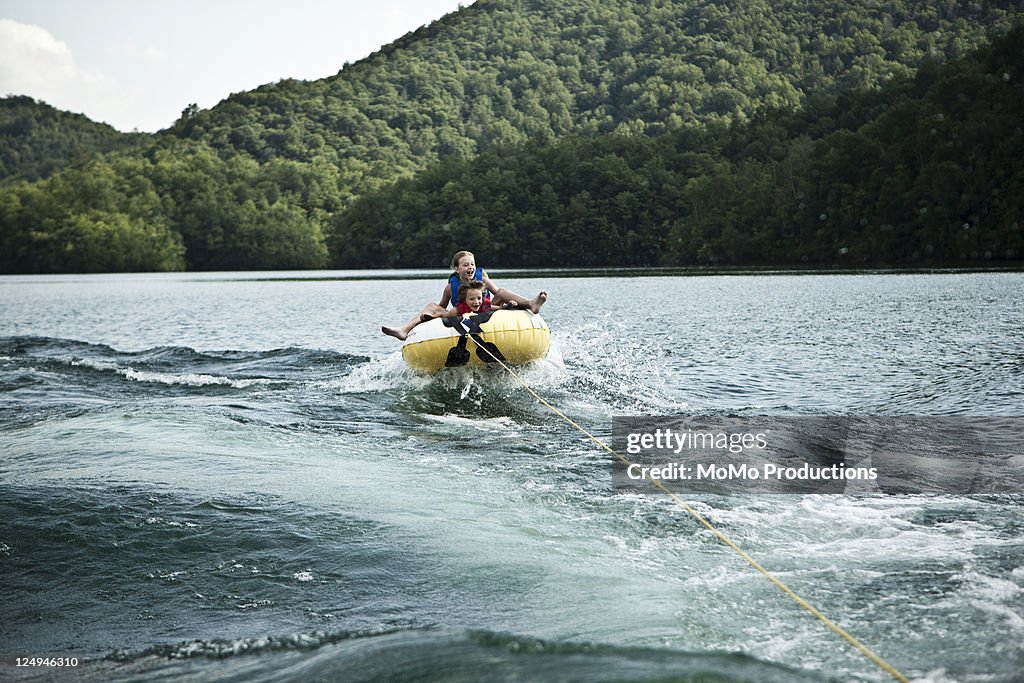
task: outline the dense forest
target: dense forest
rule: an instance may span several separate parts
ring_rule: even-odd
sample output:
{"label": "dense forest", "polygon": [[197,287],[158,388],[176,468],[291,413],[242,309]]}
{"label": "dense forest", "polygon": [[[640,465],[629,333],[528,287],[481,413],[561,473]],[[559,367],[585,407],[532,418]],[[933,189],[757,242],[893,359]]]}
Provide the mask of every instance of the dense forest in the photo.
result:
{"label": "dense forest", "polygon": [[423,266],[441,266],[455,248],[472,247],[500,265],[909,264],[1021,259],[1021,183],[1022,42],[1017,2],[860,2],[657,0],[479,0],[325,79],[310,82],[287,80],[229,97],[210,111],[189,106],[169,128],[153,136],[105,137],[50,124],[22,98],[8,98],[0,132],[0,270],[7,272]]}
{"label": "dense forest", "polygon": [[110,126],[92,121],[83,115],[61,111],[49,105],[24,96],[0,97],[0,179],[33,181],[46,177],[63,168],[76,159],[99,153],[137,149],[148,141],[148,135],[120,133]]}
{"label": "dense forest", "polygon": [[896,79],[880,89],[812,97],[800,110],[766,110],[748,122],[685,128],[657,137],[616,135],[566,138],[553,144],[531,144],[486,152],[471,160],[448,160],[419,175],[365,196],[337,217],[329,239],[336,262],[346,266],[419,265],[426,254],[432,263],[442,263],[451,243],[485,245],[491,261],[529,265],[645,266],[728,265],[912,265],[1017,260],[1024,254],[1024,83],[1024,29],[1018,29],[973,56],[945,64],[926,62],[914,77]]}

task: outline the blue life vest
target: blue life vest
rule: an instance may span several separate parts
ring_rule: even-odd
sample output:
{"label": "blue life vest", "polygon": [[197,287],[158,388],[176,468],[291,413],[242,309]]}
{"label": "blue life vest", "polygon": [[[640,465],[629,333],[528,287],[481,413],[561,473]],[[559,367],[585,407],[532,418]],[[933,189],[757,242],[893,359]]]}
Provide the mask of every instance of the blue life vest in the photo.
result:
{"label": "blue life vest", "polygon": [[[459,303],[458,295],[458,291],[461,284],[461,279],[457,273],[452,273],[449,278],[451,293],[450,304],[454,306]],[[485,289],[484,296],[483,305],[486,306],[490,305],[492,294],[489,290]],[[482,281],[484,270],[478,267],[476,270],[472,279]]]}

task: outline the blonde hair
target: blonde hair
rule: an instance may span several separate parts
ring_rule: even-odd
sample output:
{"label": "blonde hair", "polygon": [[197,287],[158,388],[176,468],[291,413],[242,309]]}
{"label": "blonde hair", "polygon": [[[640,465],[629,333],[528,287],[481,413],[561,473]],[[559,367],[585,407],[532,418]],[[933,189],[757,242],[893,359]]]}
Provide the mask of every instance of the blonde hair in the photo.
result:
{"label": "blonde hair", "polygon": [[473,257],[475,261],[475,256],[472,252],[463,250],[456,252],[452,259],[451,266],[453,271],[457,272],[458,268],[459,262],[463,257],[468,255]]}

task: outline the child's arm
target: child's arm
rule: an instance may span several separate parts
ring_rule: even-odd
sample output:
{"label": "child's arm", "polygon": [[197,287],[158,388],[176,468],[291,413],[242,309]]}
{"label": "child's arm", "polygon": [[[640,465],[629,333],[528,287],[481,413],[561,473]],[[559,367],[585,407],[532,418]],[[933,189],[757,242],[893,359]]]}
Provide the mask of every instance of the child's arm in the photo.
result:
{"label": "child's arm", "polygon": [[488,291],[490,291],[492,295],[497,295],[500,288],[492,281],[485,270],[481,274],[483,282]]}
{"label": "child's arm", "polygon": [[447,307],[451,301],[451,283],[447,283],[443,291],[441,299],[439,305],[442,307]]}

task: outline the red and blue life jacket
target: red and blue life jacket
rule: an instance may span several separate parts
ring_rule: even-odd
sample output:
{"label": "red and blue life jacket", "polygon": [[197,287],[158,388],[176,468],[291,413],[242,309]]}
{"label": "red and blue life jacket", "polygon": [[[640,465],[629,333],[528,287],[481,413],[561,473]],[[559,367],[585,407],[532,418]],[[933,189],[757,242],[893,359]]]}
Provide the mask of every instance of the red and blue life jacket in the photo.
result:
{"label": "red and blue life jacket", "polygon": [[[458,295],[458,291],[461,284],[461,279],[457,273],[452,273],[449,278],[451,293],[450,303],[454,306],[457,306],[459,302]],[[485,289],[483,303],[481,307],[482,309],[490,306],[492,294],[489,290]],[[478,267],[476,270],[472,279],[482,281],[484,270]]]}

